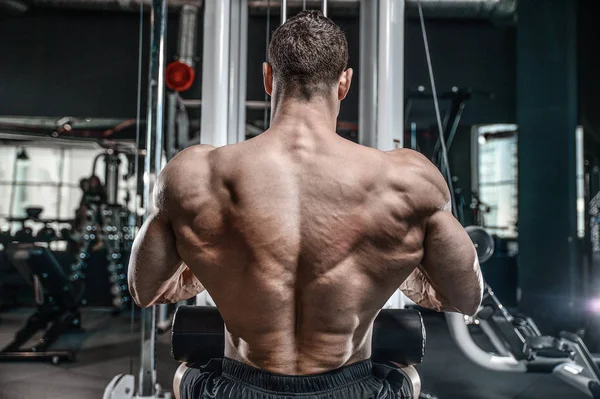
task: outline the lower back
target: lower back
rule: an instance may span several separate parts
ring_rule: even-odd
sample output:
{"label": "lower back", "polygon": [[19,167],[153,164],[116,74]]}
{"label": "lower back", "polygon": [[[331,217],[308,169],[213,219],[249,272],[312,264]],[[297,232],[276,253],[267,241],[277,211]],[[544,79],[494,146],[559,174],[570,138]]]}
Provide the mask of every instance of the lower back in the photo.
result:
{"label": "lower back", "polygon": [[352,256],[342,264],[312,281],[297,279],[294,284],[278,284],[276,277],[284,267],[272,265],[265,268],[265,275],[257,276],[252,273],[243,277],[244,286],[240,287],[234,282],[231,287],[219,286],[214,291],[214,299],[226,323],[227,332],[225,356],[273,373],[292,375],[316,374],[328,371],[369,358],[371,354],[371,337],[373,321],[383,305],[399,285],[404,273],[400,273],[388,282],[374,281],[373,277],[362,271],[363,266],[355,263]]}
{"label": "lower back", "polygon": [[[250,307],[245,307],[245,315],[234,314],[240,305],[232,305],[236,309],[231,309],[225,304],[217,304],[226,322],[228,334],[226,341],[225,356],[277,374],[297,375],[314,374],[328,371],[371,357],[371,326],[379,307],[375,306],[364,310],[366,300],[356,297],[343,307],[337,305],[350,293],[347,289],[330,287],[319,292],[303,287],[297,287],[296,292],[306,288],[306,297],[311,296],[315,299],[294,298],[294,289],[289,290],[290,300],[281,302],[270,298],[268,290],[252,292],[263,301]],[[355,273],[348,276],[357,279],[362,278]],[[317,298],[329,298],[316,304]],[[373,289],[371,298],[378,293]]]}

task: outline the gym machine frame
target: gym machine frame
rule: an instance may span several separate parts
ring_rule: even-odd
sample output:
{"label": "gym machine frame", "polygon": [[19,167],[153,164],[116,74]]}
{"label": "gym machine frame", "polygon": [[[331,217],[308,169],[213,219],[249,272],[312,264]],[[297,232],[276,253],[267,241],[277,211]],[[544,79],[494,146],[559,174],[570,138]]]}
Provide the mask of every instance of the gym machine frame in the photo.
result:
{"label": "gym machine frame", "polygon": [[[591,353],[578,335],[567,332],[560,332],[559,337],[543,336],[534,321],[527,316],[510,314],[490,289],[486,284],[482,305],[474,317],[466,317],[460,314],[446,313],[446,318],[452,339],[467,358],[479,366],[493,371],[551,373],[595,399],[600,399],[600,356]],[[493,345],[495,352],[488,352],[479,347],[470,335],[468,324],[478,324]]]}

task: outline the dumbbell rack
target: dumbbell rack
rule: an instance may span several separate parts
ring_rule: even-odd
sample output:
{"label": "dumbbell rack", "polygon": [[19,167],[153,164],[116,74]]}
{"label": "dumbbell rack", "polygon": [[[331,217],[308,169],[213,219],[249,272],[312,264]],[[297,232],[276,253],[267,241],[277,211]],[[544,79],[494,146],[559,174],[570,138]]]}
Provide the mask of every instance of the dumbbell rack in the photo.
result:
{"label": "dumbbell rack", "polygon": [[77,293],[77,300],[82,301],[85,290],[85,286],[84,282],[86,277],[85,270],[87,267],[87,260],[90,255],[90,249],[97,239],[97,230],[95,221],[96,205],[90,205],[90,209],[87,210],[86,215],[86,222],[83,233],[81,237],[80,247],[75,261],[71,266],[71,273],[69,276],[69,280],[73,283],[78,286]]}
{"label": "dumbbell rack", "polygon": [[130,300],[128,293],[126,270],[123,260],[123,253],[130,250],[132,242],[132,236],[129,224],[130,213],[125,209],[119,205],[110,205],[106,204],[102,206],[101,214],[103,237],[104,243],[107,250],[107,268],[111,285],[111,293],[113,297],[113,306],[116,311],[121,310]]}

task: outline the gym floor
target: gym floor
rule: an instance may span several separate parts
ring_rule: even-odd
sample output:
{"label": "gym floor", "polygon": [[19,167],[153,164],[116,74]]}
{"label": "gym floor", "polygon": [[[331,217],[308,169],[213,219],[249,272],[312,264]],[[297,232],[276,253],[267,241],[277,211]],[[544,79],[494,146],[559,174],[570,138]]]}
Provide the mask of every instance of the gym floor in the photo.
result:
{"label": "gym floor", "polygon": [[[85,309],[82,316],[85,332],[67,334],[55,344],[57,349],[78,349],[76,362],[56,365],[29,362],[25,363],[0,363],[0,399],[101,399],[105,387],[116,374],[129,373],[132,368],[137,375],[139,348],[139,337],[137,332],[132,335],[129,315],[112,316],[109,311]],[[586,396],[550,375],[501,373],[484,370],[470,363],[459,351],[451,340],[444,319],[437,314],[425,314],[424,318],[427,330],[427,342],[425,362],[418,367],[423,383],[424,392],[434,393],[441,399],[584,399]],[[169,333],[159,336],[157,347],[158,382],[164,387],[170,389],[172,378],[177,365],[170,355]],[[0,347],[12,339],[14,332],[20,328],[29,314],[29,310],[14,310],[0,315]]]}

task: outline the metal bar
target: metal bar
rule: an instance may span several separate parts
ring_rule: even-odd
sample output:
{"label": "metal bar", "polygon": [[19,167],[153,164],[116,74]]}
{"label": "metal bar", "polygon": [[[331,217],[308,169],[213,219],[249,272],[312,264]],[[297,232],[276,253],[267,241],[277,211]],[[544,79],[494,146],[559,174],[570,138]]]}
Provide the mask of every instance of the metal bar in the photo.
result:
{"label": "metal bar", "polygon": [[576,154],[575,158],[576,168],[576,200],[577,234],[578,238],[585,238],[585,211],[586,207],[585,198],[585,169],[584,165],[585,161],[584,150],[584,130],[582,126],[577,126],[575,134],[575,146]]}
{"label": "metal bar", "polygon": [[377,135],[377,66],[378,32],[377,28],[378,16],[378,2],[370,0],[361,0],[360,7],[360,16],[359,27],[360,31],[359,52],[359,71],[360,75],[359,84],[359,119],[358,140],[360,144],[371,147],[376,147]]}
{"label": "metal bar", "polygon": [[[15,155],[13,163],[13,170],[11,182],[11,191],[9,203],[9,216],[12,218],[14,215],[14,209],[16,193],[17,185],[17,177],[18,165],[19,161],[16,152]],[[17,148],[14,149],[17,150]]]}
{"label": "metal bar", "polygon": [[[269,101],[252,100],[248,100],[241,104],[248,109],[257,110],[270,109],[271,105]],[[178,102],[186,107],[193,108],[201,107],[203,105],[203,101],[200,99],[186,99],[178,98]]]}
{"label": "metal bar", "polygon": [[118,200],[119,182],[119,167],[120,161],[117,154],[111,151],[104,157],[105,165],[105,180],[104,184],[106,193],[106,199],[109,204],[116,204]]}
{"label": "metal bar", "polygon": [[6,185],[13,186],[11,185],[20,186],[45,187],[60,187],[79,188],[79,185],[75,183],[70,183],[48,182],[20,182],[4,181],[0,181],[0,186],[8,186]]}
{"label": "metal bar", "polygon": [[444,118],[442,124],[442,132],[438,132],[438,136],[431,156],[431,160],[438,165],[440,165],[439,158],[440,154],[441,138],[445,139],[446,133],[448,130],[448,126],[451,119],[454,120],[456,108],[455,107],[455,101],[452,101],[452,104],[444,114]]}
{"label": "metal bar", "polygon": [[403,129],[397,129],[405,124],[403,120],[404,84],[404,22],[405,0],[381,0],[379,4],[378,63],[377,133],[376,148],[386,151],[403,146]]}
{"label": "metal bar", "polygon": [[[246,136],[246,113],[247,77],[248,36],[248,0],[240,0],[240,30],[239,53],[239,77],[238,86],[239,90],[238,103],[238,142],[244,141]],[[268,105],[270,108],[270,101]]]}
{"label": "metal bar", "polygon": [[169,305],[167,304],[161,304],[159,305],[158,306],[158,318],[157,325],[164,329],[168,328],[169,316]]}
{"label": "metal bar", "polygon": [[281,25],[283,25],[287,20],[287,15],[288,9],[287,4],[287,0],[280,0],[281,8]]}
{"label": "metal bar", "polygon": [[322,0],[321,3],[322,12],[325,17],[329,16],[328,15],[328,0]]}
{"label": "metal bar", "polygon": [[240,72],[239,61],[240,54],[239,47],[241,39],[240,34],[240,0],[231,0],[230,19],[229,26],[230,30],[229,43],[229,83],[228,106],[228,121],[227,144],[232,144],[238,142],[238,134],[237,130],[239,125],[238,121],[239,101],[239,76]]}
{"label": "metal bar", "polygon": [[[506,19],[514,17],[516,13],[516,6],[517,0],[406,0],[409,16],[414,16],[418,1],[422,1],[424,11],[429,18],[492,19]],[[129,0],[125,1],[109,0],[33,0],[32,5],[39,7],[112,10],[139,12],[140,4],[150,5],[150,0]],[[359,0],[329,0],[328,8],[334,10],[355,11],[358,7]],[[189,3],[201,8],[203,4],[212,0],[169,0],[168,4],[170,9],[175,11]],[[249,8],[263,10],[269,7],[278,8],[279,4],[273,0],[249,0]],[[322,0],[288,0],[289,7],[302,8],[305,2],[309,9],[317,8]],[[11,0],[15,4],[22,3]],[[19,9],[24,10],[23,5]],[[375,2],[378,0],[369,0]]]}
{"label": "metal bar", "polygon": [[166,128],[165,145],[167,160],[170,160],[176,153],[175,139],[176,135],[176,122],[177,104],[178,92],[170,92],[167,96],[167,119]]}
{"label": "metal bar", "polygon": [[202,98],[208,98],[212,101],[205,101],[201,104],[202,114],[201,127],[202,143],[217,146],[227,145],[228,120],[229,72],[229,36],[230,8],[231,0],[207,0],[205,4],[204,17],[203,55]]}
{"label": "metal bar", "polygon": [[504,344],[502,340],[487,320],[479,320],[479,324],[481,328],[496,350],[499,355],[504,356],[509,356],[511,355]]}
{"label": "metal bar", "polygon": [[448,138],[446,148],[447,146],[447,151],[449,151],[453,143],[453,141],[456,135],[458,127],[459,127],[466,104],[463,102],[461,102],[459,108],[458,112],[456,116]]}
{"label": "metal bar", "polygon": [[197,46],[196,44],[197,30],[198,14],[199,10],[197,6],[189,4],[187,4],[182,7],[180,14],[179,39],[178,48],[178,57],[180,61],[190,66],[194,66],[194,60]]}
{"label": "metal bar", "polygon": [[[146,141],[146,156],[144,162],[144,194],[145,219],[147,219],[152,211],[151,197],[152,183],[162,166],[163,124],[164,78],[165,49],[166,43],[167,0],[152,0],[150,49],[149,62],[148,99]],[[144,397],[155,395],[156,377],[156,334],[157,308],[154,306],[148,309],[141,309],[141,349],[139,378],[138,385],[138,395]]]}
{"label": "metal bar", "polygon": [[481,145],[479,141],[480,131],[481,126],[476,126],[471,127],[470,136],[470,145],[471,149],[470,153],[471,159],[471,192],[475,192],[478,195],[480,191],[480,147]]}
{"label": "metal bar", "polygon": [[[190,142],[190,123],[188,113],[185,107],[180,103],[178,103],[176,111],[176,124],[177,146],[177,150],[180,151],[189,146],[195,144],[200,143],[200,137],[195,142]],[[181,97],[176,97],[179,99]]]}
{"label": "metal bar", "polygon": [[498,371],[526,372],[527,369],[525,363],[517,360],[511,355],[503,356],[499,356],[486,352],[477,345],[471,336],[467,326],[465,323],[464,315],[456,313],[445,313],[445,315],[449,330],[452,339],[465,356],[474,363],[481,367],[489,370]]}
{"label": "metal bar", "polygon": [[56,217],[58,218],[61,216],[60,211],[61,203],[61,199],[63,183],[64,166],[65,160],[65,149],[61,147],[60,151],[59,166],[59,171],[58,175],[59,183],[58,181],[56,200],[57,200],[56,207]]}

